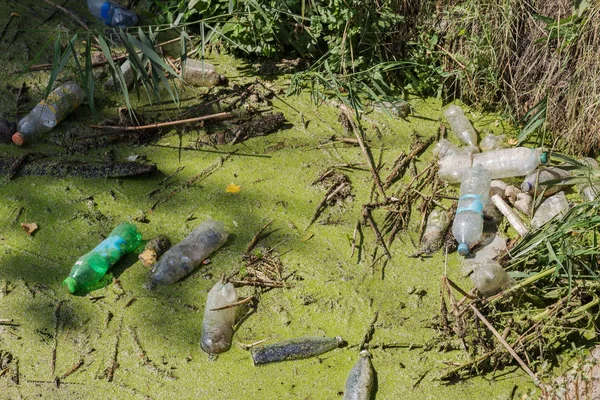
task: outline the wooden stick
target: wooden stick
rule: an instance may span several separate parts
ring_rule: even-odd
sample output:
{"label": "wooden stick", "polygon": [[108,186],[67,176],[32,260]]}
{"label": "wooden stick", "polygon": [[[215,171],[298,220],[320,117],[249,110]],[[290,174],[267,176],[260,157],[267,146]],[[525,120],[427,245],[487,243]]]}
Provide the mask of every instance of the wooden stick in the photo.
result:
{"label": "wooden stick", "polygon": [[255,296],[249,296],[249,297],[233,303],[231,303],[221,307],[210,309],[210,311],[217,311],[232,308],[237,306],[240,305],[248,303],[255,299]]}
{"label": "wooden stick", "polygon": [[112,130],[119,131],[136,131],[140,130],[161,128],[161,127],[178,125],[212,119],[226,119],[234,117],[231,113],[227,112],[223,112],[215,114],[192,118],[181,120],[159,123],[151,124],[140,126],[129,126],[125,127],[121,126],[117,126],[87,125],[91,128]]}
{"label": "wooden stick", "polygon": [[432,143],[436,136],[432,136],[423,142],[417,142],[412,151],[399,162],[390,173],[384,185],[385,190],[394,183],[396,179],[402,170],[405,169],[409,162],[412,160],[424,150]]}
{"label": "wooden stick", "polygon": [[89,30],[88,26],[78,17],[74,14],[65,8],[48,0],[43,0],[43,1],[52,6],[60,10],[68,15],[73,19],[87,31],[88,30]]}
{"label": "wooden stick", "polygon": [[363,206],[362,214],[369,224],[373,230],[379,243],[383,248],[388,258],[388,259],[392,259],[391,254],[388,249],[379,230],[376,225],[371,214],[371,208],[367,206]]}
{"label": "wooden stick", "polygon": [[483,315],[479,311],[473,304],[469,305],[475,314],[486,326],[519,364],[527,374],[529,374],[533,381],[537,384],[538,378],[533,372],[521,358],[499,333]]}
{"label": "wooden stick", "polygon": [[11,318],[9,319],[0,319],[0,325],[12,325],[17,326],[20,324],[16,324],[12,321],[15,321]]}
{"label": "wooden stick", "polygon": [[375,331],[375,325],[377,321],[379,313],[380,312],[376,311],[375,312],[371,321],[367,329],[359,346],[359,350],[362,350],[366,348],[372,338]]}
{"label": "wooden stick", "polygon": [[261,228],[255,234],[248,245],[245,251],[246,255],[247,254],[255,247],[259,240],[262,234],[265,230],[267,228],[275,221],[273,220],[272,220],[267,223]]}

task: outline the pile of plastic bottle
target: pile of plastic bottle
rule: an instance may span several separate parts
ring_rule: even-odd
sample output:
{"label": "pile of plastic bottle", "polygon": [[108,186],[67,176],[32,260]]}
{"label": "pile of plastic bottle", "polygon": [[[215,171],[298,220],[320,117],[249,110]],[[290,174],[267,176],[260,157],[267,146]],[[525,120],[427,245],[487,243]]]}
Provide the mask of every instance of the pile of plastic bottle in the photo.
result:
{"label": "pile of plastic bottle", "polygon": [[[548,164],[548,156],[541,148],[509,147],[503,135],[487,135],[478,147],[476,131],[460,107],[453,105],[445,110],[444,115],[453,133],[465,146],[461,148],[445,138],[436,143],[433,153],[438,159],[438,176],[450,184],[460,184],[460,195],[451,232],[458,243],[458,253],[465,257],[466,269],[479,292],[486,297],[497,293],[513,284],[512,279],[494,259],[502,251],[502,246],[488,253],[485,246],[489,240],[483,237],[484,215],[501,213],[521,237],[531,230],[538,229],[554,218],[564,214],[570,207],[563,190],[568,184],[569,171]],[[600,192],[600,185],[584,184],[577,187],[583,201],[592,201]],[[598,161],[587,158],[579,161],[593,169],[599,169]],[[523,177],[519,188],[500,179]],[[544,197],[543,202],[533,211],[533,198]],[[439,224],[440,217],[435,213],[430,224]],[[529,221],[529,226],[523,220]],[[433,226],[425,228],[432,230]]]}

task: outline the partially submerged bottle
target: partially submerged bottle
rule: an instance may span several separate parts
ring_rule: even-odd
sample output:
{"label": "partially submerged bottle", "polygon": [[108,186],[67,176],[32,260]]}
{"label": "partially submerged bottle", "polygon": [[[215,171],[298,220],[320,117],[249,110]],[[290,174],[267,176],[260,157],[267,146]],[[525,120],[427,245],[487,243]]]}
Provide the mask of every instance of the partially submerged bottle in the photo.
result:
{"label": "partially submerged bottle", "polygon": [[372,400],[375,383],[375,372],[370,359],[372,355],[366,350],[362,350],[359,355],[359,359],[352,368],[348,376],[346,381],[343,400]]}
{"label": "partially submerged bottle", "polygon": [[211,87],[223,84],[227,80],[224,76],[219,74],[216,70],[215,66],[202,60],[187,59],[184,70],[183,77],[184,80],[191,85],[201,87]]}
{"label": "partially submerged bottle", "polygon": [[136,249],[139,245],[142,239],[142,235],[134,224],[130,223],[122,223],[115,228],[106,239],[99,244],[92,250],[77,260],[72,268],[69,276],[64,280],[63,285],[66,286],[70,293],[74,293],[79,290],[88,290],[104,276],[110,267],[116,263],[122,256]]}
{"label": "partially submerged bottle", "polygon": [[[550,186],[545,186],[545,182],[568,179],[571,175],[571,172],[555,167],[542,167],[537,169],[525,178],[521,186],[522,192],[534,195],[538,192],[543,191],[543,196],[549,196],[561,190],[565,185],[560,183],[556,183]],[[538,186],[544,186],[541,188]]]}
{"label": "partially submerged bottle", "polygon": [[495,261],[488,259],[482,263],[474,266],[473,271],[470,277],[473,283],[484,297],[488,297],[498,293],[514,284],[514,282],[502,267],[502,266]]}
{"label": "partially submerged bottle", "polygon": [[344,340],[340,337],[301,337],[286,340],[276,343],[265,345],[260,345],[252,348],[251,352],[253,360],[255,366],[273,362],[310,358],[322,354],[340,347],[345,344]]}
{"label": "partially submerged bottle", "polygon": [[226,307],[237,302],[237,295],[234,287],[232,283],[225,283],[218,281],[209,292],[207,298],[202,328],[201,347],[207,354],[217,354],[228,351],[232,345],[233,327],[236,316],[236,306]]}
{"label": "partially submerged bottle", "polygon": [[479,152],[479,148],[477,146],[477,134],[471,123],[465,115],[461,107],[455,105],[451,105],[444,111],[444,115],[455,135],[463,142],[468,145],[471,153]]}
{"label": "partially submerged bottle", "polygon": [[513,148],[495,150],[471,155],[458,154],[452,155],[438,161],[438,174],[441,179],[445,180],[449,183],[457,183],[461,181],[463,172],[472,165],[480,164],[489,172],[492,179],[500,179],[527,175],[535,170],[539,165],[547,162],[547,154],[538,148],[517,147]]}
{"label": "partially submerged bottle", "polygon": [[427,254],[430,254],[438,250],[443,244],[450,221],[447,212],[436,209],[433,209],[428,217],[421,242],[421,251]]}
{"label": "partially submerged bottle", "polygon": [[460,196],[457,209],[452,228],[452,232],[458,243],[458,253],[463,256],[469,253],[470,249],[481,237],[483,230],[483,210],[488,200],[491,180],[489,172],[480,164],[476,164],[473,168],[468,169],[464,174],[460,189]]}
{"label": "partially submerged bottle", "polygon": [[167,251],[154,266],[150,274],[150,282],[144,287],[152,288],[157,284],[171,284],[181,279],[190,273],[205,259],[214,251],[221,247],[227,239],[228,235],[224,228],[223,222],[213,220],[209,218],[197,227],[180,242]]}
{"label": "partially submerged bottle", "polygon": [[47,98],[36,105],[31,112],[21,119],[17,125],[17,131],[12,137],[12,142],[20,146],[37,139],[43,134],[51,130],[83,102],[85,95],[80,86],[75,82],[66,82],[58,87],[49,94]]}
{"label": "partially submerged bottle", "polygon": [[555,217],[564,213],[568,210],[569,206],[568,202],[563,192],[562,191],[552,196],[547,198],[537,209],[531,221],[531,228],[537,229]]}
{"label": "partially submerged bottle", "polygon": [[102,20],[105,25],[115,28],[124,28],[136,25],[138,21],[136,13],[112,1],[102,0],[87,0],[88,9],[92,15]]}

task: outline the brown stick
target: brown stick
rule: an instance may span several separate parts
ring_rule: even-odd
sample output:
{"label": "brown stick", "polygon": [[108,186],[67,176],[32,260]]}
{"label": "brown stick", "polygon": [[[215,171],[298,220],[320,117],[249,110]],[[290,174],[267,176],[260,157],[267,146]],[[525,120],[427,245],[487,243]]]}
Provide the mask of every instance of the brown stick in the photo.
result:
{"label": "brown stick", "polygon": [[212,119],[226,119],[234,117],[231,113],[227,112],[223,112],[215,114],[192,118],[181,120],[159,123],[151,124],[140,126],[117,126],[87,125],[91,128],[112,130],[119,131],[135,131],[149,129],[155,129],[163,127],[170,126],[178,125]]}
{"label": "brown stick", "polygon": [[43,0],[43,1],[52,6],[60,10],[68,15],[73,19],[87,31],[88,30],[89,30],[88,26],[82,21],[74,14],[60,5],[54,3],[48,0]]}
{"label": "brown stick", "polygon": [[265,230],[267,228],[275,221],[273,220],[272,220],[267,223],[255,233],[255,234],[248,245],[245,251],[246,255],[248,253],[255,247],[259,240],[262,234]]}
{"label": "brown stick", "polygon": [[62,375],[61,375],[59,379],[61,380],[67,377],[79,369],[84,363],[84,359],[82,358],[81,358],[66,372]]}
{"label": "brown stick", "polygon": [[359,228],[360,228],[360,221],[357,221],[355,225],[355,226],[352,239],[351,247],[351,251],[350,258],[352,258],[355,252],[356,246],[356,240]]}
{"label": "brown stick", "polygon": [[377,227],[371,214],[371,208],[367,206],[363,206],[362,214],[369,224],[373,230],[376,236],[378,242],[383,248],[388,258],[391,259],[391,254],[388,249],[378,228]]}
{"label": "brown stick", "polygon": [[210,309],[210,311],[217,311],[232,308],[237,306],[240,305],[248,303],[255,299],[255,296],[249,296],[249,297],[233,303],[231,303],[221,307]]}
{"label": "brown stick", "polygon": [[62,304],[62,300],[57,302],[54,312],[54,334],[51,361],[51,376],[54,376],[56,363],[56,356],[58,340],[58,333],[60,322],[60,309]]}
{"label": "brown stick", "polygon": [[400,173],[411,161],[432,143],[435,138],[434,136],[430,136],[426,141],[417,143],[409,154],[402,159],[394,168],[390,173],[386,180],[384,187],[386,189],[393,184]]}
{"label": "brown stick", "polygon": [[375,331],[375,324],[377,321],[379,313],[380,312],[376,311],[375,312],[371,321],[364,335],[359,347],[359,351],[365,349],[368,345]]}
{"label": "brown stick", "polygon": [[538,378],[522,359],[491,324],[479,311],[473,304],[469,305],[475,314],[486,326],[519,364],[527,374],[529,374],[533,381],[537,382]]}
{"label": "brown stick", "polygon": [[107,369],[107,381],[112,382],[115,372],[118,367],[118,363],[117,360],[119,343],[121,334],[122,322],[123,322],[121,317],[115,340],[115,343],[111,359],[110,364]]}
{"label": "brown stick", "polygon": [[18,326],[19,324],[14,323],[12,318],[8,319],[0,319],[0,325],[9,325]]}

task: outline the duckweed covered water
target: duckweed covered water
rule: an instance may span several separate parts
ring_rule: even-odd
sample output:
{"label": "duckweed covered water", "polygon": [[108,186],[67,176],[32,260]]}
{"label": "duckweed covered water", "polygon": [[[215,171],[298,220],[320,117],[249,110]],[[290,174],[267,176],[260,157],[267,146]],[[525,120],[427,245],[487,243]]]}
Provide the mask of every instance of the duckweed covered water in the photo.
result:
{"label": "duckweed covered water", "polygon": [[[16,325],[0,325],[0,398],[93,398],[341,399],[348,373],[356,361],[360,344],[375,313],[379,312],[371,344],[398,343],[416,347],[370,350],[377,375],[377,399],[416,399],[517,398],[534,386],[517,367],[450,385],[437,380],[448,363],[466,361],[465,353],[421,349],[437,335],[429,324],[439,309],[440,278],[444,271],[454,280],[469,288],[470,282],[460,277],[458,255],[449,255],[447,269],[441,252],[423,260],[407,257],[415,251],[409,239],[417,240],[418,218],[411,222],[410,233],[397,239],[390,248],[392,259],[373,257],[376,247],[372,230],[363,225],[361,250],[350,257],[352,235],[363,204],[369,201],[372,179],[359,148],[331,141],[332,136],[342,137],[337,108],[330,105],[314,106],[307,95],[273,99],[273,111],[282,111],[290,125],[276,133],[231,146],[179,151],[179,137],[175,131],[152,146],[112,146],[110,150],[117,161],[135,154],[159,166],[160,173],[146,178],[106,179],[19,177],[0,185],[0,319],[13,319]],[[142,288],[150,272],[133,253],[126,256],[111,269],[114,280],[85,297],[68,295],[60,286],[74,261],[102,241],[119,222],[134,221],[146,240],[163,233],[177,244],[201,221],[209,218],[223,221],[230,235],[226,244],[211,256],[210,264],[202,266],[180,282],[149,291]],[[223,274],[228,276],[243,267],[241,256],[255,233],[271,219],[270,234],[257,246],[277,247],[290,288],[270,290],[260,295],[257,308],[235,329],[232,349],[211,362],[199,346],[206,293]],[[365,123],[375,160],[382,159],[382,177],[390,172],[394,158],[409,148],[413,130],[426,137],[435,134],[443,106],[436,99],[410,99],[416,114],[403,121],[377,112],[367,113]],[[350,346],[314,358],[254,367],[250,353],[239,345],[269,339],[273,342],[301,336],[342,337]],[[47,73],[15,74],[23,56],[17,49],[40,49],[39,37],[18,35],[13,43],[0,42],[6,59],[0,72],[3,81],[18,88],[23,80],[31,84],[29,106],[35,105],[48,77]],[[311,183],[329,167],[340,164],[362,164],[362,168],[345,170],[352,183],[352,196],[336,206],[327,208],[309,228],[309,223],[325,192]],[[100,120],[83,107],[52,132],[58,137]],[[234,84],[254,79],[251,75],[240,78],[239,63],[225,56],[211,60]],[[14,117],[14,93],[3,87],[0,106],[3,117]],[[99,106],[106,116],[114,113],[120,97],[100,92]],[[47,140],[26,149],[32,151],[65,152]],[[475,128],[493,127],[496,117],[475,118]],[[183,146],[195,142],[200,134],[191,129],[183,132]],[[17,156],[26,150],[2,144],[0,153]],[[19,224],[36,221],[40,229],[29,236]],[[203,170],[220,161],[222,165],[202,179],[195,179]],[[416,162],[417,170],[426,165],[431,158],[431,148]],[[88,158],[102,159],[107,148],[90,151]],[[240,299],[255,293],[252,287],[238,288]],[[225,192],[231,182],[241,187],[237,194]],[[192,104],[199,94],[191,90],[185,93]],[[0,5],[0,15],[7,15],[11,5]],[[136,111],[156,110],[156,106],[141,107],[143,97]],[[381,138],[371,127],[378,126]],[[384,215],[374,214],[380,223]],[[60,16],[62,24],[72,23]]]}

